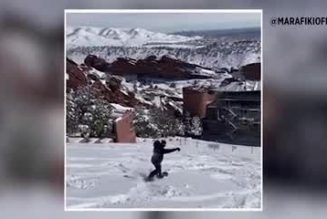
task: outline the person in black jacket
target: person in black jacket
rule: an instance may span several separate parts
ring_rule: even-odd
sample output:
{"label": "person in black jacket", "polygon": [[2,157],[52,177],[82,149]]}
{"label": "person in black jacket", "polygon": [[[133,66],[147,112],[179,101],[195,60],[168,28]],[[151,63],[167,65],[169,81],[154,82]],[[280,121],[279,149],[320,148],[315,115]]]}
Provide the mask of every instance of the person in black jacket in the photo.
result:
{"label": "person in black jacket", "polygon": [[159,140],[156,140],[153,145],[154,146],[153,153],[151,160],[152,164],[155,166],[155,170],[154,170],[149,174],[148,179],[148,180],[152,180],[154,176],[158,175],[157,176],[158,178],[162,178],[163,176],[161,170],[161,162],[163,161],[164,155],[165,154],[170,153],[176,151],[180,151],[180,148],[177,148],[165,149],[166,143],[165,139],[160,142]]}

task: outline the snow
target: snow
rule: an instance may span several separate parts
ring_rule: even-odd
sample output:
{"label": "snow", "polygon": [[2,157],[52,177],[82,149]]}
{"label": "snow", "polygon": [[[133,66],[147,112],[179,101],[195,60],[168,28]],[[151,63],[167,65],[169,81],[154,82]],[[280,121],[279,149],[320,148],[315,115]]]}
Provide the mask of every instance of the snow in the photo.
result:
{"label": "snow", "polygon": [[198,68],[196,69],[199,71],[199,75],[210,76],[216,76],[216,75],[215,71],[206,69]]}
{"label": "snow", "polygon": [[178,112],[182,114],[182,110],[181,107],[177,106],[174,102],[170,101],[167,103],[175,109],[175,110],[180,111]]}
{"label": "snow", "polygon": [[105,59],[111,63],[119,57],[127,57],[135,59],[143,59],[151,55],[155,55],[157,57],[161,57],[165,55],[187,62],[210,68],[232,68],[230,67],[239,68],[247,64],[255,62],[260,62],[261,53],[260,52],[260,41],[253,39],[248,41],[225,38],[209,39],[197,36],[190,37],[173,34],[169,34],[154,32],[139,28],[118,28],[96,27],[82,27],[68,27],[66,32],[67,52],[67,56],[80,64],[88,54],[93,54]]}
{"label": "snow", "polygon": [[[260,41],[255,40],[247,42],[237,41],[230,39],[226,39],[222,41],[216,38],[213,42],[207,39],[196,40],[192,39],[188,39],[188,41],[181,41],[177,43],[162,43],[158,42],[155,44],[144,44],[136,46],[130,45],[134,43],[133,39],[122,45],[108,44],[101,46],[98,45],[99,39],[93,45],[81,42],[74,44],[67,40],[67,56],[77,62],[82,62],[88,54],[94,54],[110,62],[112,62],[119,57],[138,59],[143,59],[151,55],[155,55],[157,57],[161,57],[165,55],[190,63],[210,68],[222,68],[224,67],[230,69],[231,67],[238,68],[247,64],[256,62],[260,62],[261,53],[260,52]],[[162,41],[167,41],[167,38],[163,37]],[[198,47],[198,43],[203,44]],[[229,42],[227,45],[224,41]]]}
{"label": "snow", "polygon": [[131,144],[115,143],[97,144],[67,143],[67,150],[66,201],[68,209],[95,208],[261,208],[261,148],[233,145],[183,138],[168,138],[167,147],[180,147],[181,151],[165,155],[163,163],[163,170],[169,172],[169,176],[152,182],[144,182],[143,177],[149,174],[153,167],[150,161],[153,139],[138,139],[137,143]]}
{"label": "snow", "polygon": [[113,103],[110,103],[110,104],[113,108],[112,117],[115,118],[116,123],[117,122],[121,120],[123,118],[121,118],[125,112],[130,110],[134,110],[133,108],[121,106],[121,105]]}
{"label": "snow", "polygon": [[154,32],[139,28],[119,28],[97,27],[92,27],[84,26],[82,27],[68,27],[66,32],[67,40],[67,45],[71,48],[81,46],[137,46],[142,46],[146,44],[161,46],[161,44],[173,44],[174,47],[179,46],[174,43],[179,43],[194,40],[201,39],[201,37],[189,37],[177,35]]}
{"label": "snow", "polygon": [[105,80],[106,76],[106,73],[99,71],[93,68],[89,71],[91,73],[89,74],[94,74],[98,76],[100,79]]}
{"label": "snow", "polygon": [[190,44],[161,44],[160,43],[152,45],[144,45],[145,47],[150,48],[158,48],[163,47],[175,49],[198,49],[206,47],[204,46],[206,45],[197,46],[192,43],[191,44],[192,40],[190,43]]}
{"label": "snow", "polygon": [[136,99],[140,101],[140,102],[148,105],[152,105],[153,103],[150,101],[145,100],[142,95],[141,95],[138,93],[136,93],[135,96]]}
{"label": "snow", "polygon": [[121,106],[121,105],[113,103],[110,103],[110,104],[115,110],[120,112],[124,112],[128,110],[133,110],[133,108]]}
{"label": "snow", "polygon": [[[177,110],[181,112],[182,110],[182,101],[180,101],[183,97],[183,87],[193,86],[204,87],[210,87],[217,91],[233,91],[256,90],[261,90],[260,82],[253,81],[239,82],[232,82],[229,84],[222,86],[222,82],[227,78],[231,78],[233,75],[226,73],[215,73],[214,71],[203,69],[205,71],[200,74],[215,74],[214,78],[208,79],[199,79],[177,80],[165,80],[157,79],[155,80],[147,79],[152,82],[145,85],[141,85],[138,81],[135,80],[127,82],[125,78],[123,78],[121,91],[127,94],[127,91],[131,91],[135,94],[135,98],[141,102],[147,105],[152,105],[161,108],[168,104]],[[172,86],[173,83],[176,86]],[[136,86],[137,92],[135,89]]]}
{"label": "snow", "polygon": [[161,106],[161,100],[160,96],[154,96],[153,104],[157,107],[160,108]]}

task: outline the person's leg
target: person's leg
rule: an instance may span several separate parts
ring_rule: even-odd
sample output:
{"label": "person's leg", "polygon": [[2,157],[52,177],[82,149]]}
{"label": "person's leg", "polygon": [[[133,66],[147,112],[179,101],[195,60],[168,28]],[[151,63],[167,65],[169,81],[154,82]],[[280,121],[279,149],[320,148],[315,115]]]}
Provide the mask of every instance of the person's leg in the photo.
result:
{"label": "person's leg", "polygon": [[156,169],[154,170],[149,174],[148,178],[150,179],[154,177],[157,173],[157,170]]}
{"label": "person's leg", "polygon": [[161,168],[161,164],[158,164],[156,168],[157,168],[157,177],[162,178],[163,176],[161,170],[162,172]]}
{"label": "person's leg", "polygon": [[156,164],[152,164],[155,166],[155,170],[154,170],[149,174],[148,178],[152,178],[159,173],[161,173],[161,165],[159,164],[160,165]]}

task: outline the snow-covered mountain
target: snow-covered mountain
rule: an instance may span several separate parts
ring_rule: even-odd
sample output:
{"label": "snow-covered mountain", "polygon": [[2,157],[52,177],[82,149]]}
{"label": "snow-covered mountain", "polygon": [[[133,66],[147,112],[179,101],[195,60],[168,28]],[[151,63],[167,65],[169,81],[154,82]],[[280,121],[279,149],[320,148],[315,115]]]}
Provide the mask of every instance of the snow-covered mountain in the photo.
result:
{"label": "snow-covered mountain", "polygon": [[260,43],[257,39],[249,40],[239,40],[224,38],[211,39],[195,36],[190,37],[170,34],[156,33],[141,29],[94,28],[67,28],[67,56],[79,63],[82,63],[85,57],[90,54],[96,55],[110,62],[112,62],[120,57],[138,59],[143,59],[151,55],[159,57],[166,55],[190,63],[212,68],[238,68],[249,63],[260,62]]}
{"label": "snow-covered mountain", "polygon": [[215,69],[224,68],[238,68],[249,63],[260,62],[261,52],[260,40],[256,37],[248,37],[243,39],[241,34],[239,37],[233,37],[219,36],[215,37],[198,36],[194,35],[190,36],[185,36],[174,34],[157,33],[138,28],[131,29],[121,28],[107,28],[85,27],[68,27],[66,31],[67,37],[67,57],[81,64],[85,57],[90,54],[96,55],[110,62],[112,62],[118,58],[122,57],[124,58],[143,59],[149,56],[154,55],[160,57],[167,55],[173,58],[186,62],[199,65],[206,67]]}
{"label": "snow-covered mountain", "polygon": [[138,48],[134,47],[78,47],[68,50],[67,56],[77,62],[82,63],[85,57],[89,54],[94,54],[110,62],[112,62],[121,57],[137,59],[143,59],[149,56],[154,55],[158,57],[167,56],[186,62],[198,65],[205,67],[218,69],[221,68],[230,68],[232,67],[237,68],[250,63],[260,62],[260,43],[258,42],[247,43],[242,44],[234,42],[229,44],[223,45],[212,44],[199,48],[172,48],[168,46],[162,47],[142,47]]}
{"label": "snow-covered mountain", "polygon": [[161,45],[169,44],[184,43],[190,41],[201,39],[201,37],[190,37],[178,35],[169,34],[152,32],[144,29],[138,28],[113,28],[91,27],[67,27],[66,32],[67,40],[67,44],[68,48],[80,47],[107,46],[131,46],[140,47],[146,45]]}

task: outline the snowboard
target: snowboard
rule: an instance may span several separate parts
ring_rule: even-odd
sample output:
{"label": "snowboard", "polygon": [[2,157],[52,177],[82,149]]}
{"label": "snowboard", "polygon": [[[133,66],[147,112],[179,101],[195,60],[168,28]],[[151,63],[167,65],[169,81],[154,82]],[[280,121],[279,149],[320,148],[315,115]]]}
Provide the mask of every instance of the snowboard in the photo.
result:
{"label": "snowboard", "polygon": [[168,172],[164,171],[166,172],[162,172],[163,177],[167,177],[168,176]]}
{"label": "snowboard", "polygon": [[[161,179],[168,176],[168,172],[164,171],[163,173],[162,171],[162,177],[160,177],[156,176],[150,179],[149,177],[148,179],[148,175],[144,173],[140,173],[139,176],[141,176],[141,177],[145,182],[149,182],[153,181],[157,179]],[[136,179],[139,177],[135,176],[127,175],[123,175],[123,177],[131,179]]]}
{"label": "snowboard", "polygon": [[144,177],[144,181],[147,182],[151,182],[155,180],[156,179],[162,179],[168,176],[169,175],[168,172],[164,171],[166,172],[162,172],[162,177],[158,177],[158,176],[152,178],[148,178],[148,176]]}

